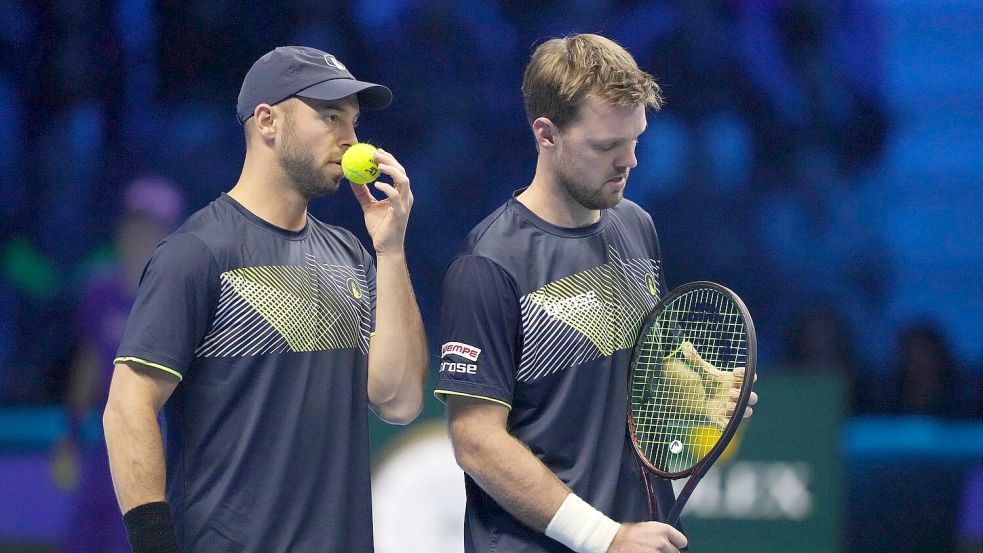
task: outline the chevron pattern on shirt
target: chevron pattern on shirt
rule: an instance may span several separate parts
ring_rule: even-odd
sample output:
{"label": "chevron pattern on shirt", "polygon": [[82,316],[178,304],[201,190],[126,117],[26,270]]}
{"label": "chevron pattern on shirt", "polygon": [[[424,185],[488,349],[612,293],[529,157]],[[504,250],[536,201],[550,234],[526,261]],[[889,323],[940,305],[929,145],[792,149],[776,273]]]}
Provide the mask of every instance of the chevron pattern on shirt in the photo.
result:
{"label": "chevron pattern on shirt", "polygon": [[307,254],[305,266],[269,266],[240,268],[220,274],[221,287],[219,300],[212,326],[195,352],[198,357],[241,357],[283,352],[306,352],[355,348],[367,354],[371,320],[368,288],[364,266],[320,265],[312,254]]}
{"label": "chevron pattern on shirt", "polygon": [[609,262],[591,269],[556,280],[520,298],[523,344],[516,379],[520,381],[531,381],[633,346],[643,319],[658,299],[660,272],[657,260],[648,259],[622,260],[615,248],[609,247]]}

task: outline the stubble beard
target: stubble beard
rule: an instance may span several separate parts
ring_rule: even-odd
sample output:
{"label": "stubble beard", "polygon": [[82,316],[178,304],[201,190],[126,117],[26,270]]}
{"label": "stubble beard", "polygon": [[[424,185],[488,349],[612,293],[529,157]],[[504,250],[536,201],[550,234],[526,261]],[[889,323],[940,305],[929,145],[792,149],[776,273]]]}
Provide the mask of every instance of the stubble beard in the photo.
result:
{"label": "stubble beard", "polygon": [[280,151],[277,156],[277,160],[287,177],[288,185],[292,186],[300,195],[309,201],[314,198],[330,195],[338,190],[340,183],[340,177],[335,179],[328,177],[317,163],[313,152],[303,147],[297,139],[293,131],[291,122],[288,118],[283,129],[283,134]]}
{"label": "stubble beard", "polygon": [[609,209],[618,204],[623,199],[623,190],[614,195],[605,195],[603,183],[599,186],[593,186],[574,176],[573,171],[568,170],[568,166],[565,164],[557,168],[556,177],[559,186],[576,202],[586,209],[595,210]]}

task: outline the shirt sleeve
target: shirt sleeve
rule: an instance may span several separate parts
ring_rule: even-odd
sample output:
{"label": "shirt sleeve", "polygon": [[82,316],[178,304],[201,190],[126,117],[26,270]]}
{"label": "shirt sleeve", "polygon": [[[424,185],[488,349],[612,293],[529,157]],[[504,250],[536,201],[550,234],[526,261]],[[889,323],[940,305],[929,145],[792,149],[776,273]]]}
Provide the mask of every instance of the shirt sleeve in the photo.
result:
{"label": "shirt sleeve", "polygon": [[169,237],[159,245],[144,270],[135,302],[128,318],[123,338],[115,362],[130,361],[156,368],[182,379],[192,362],[195,350],[211,324],[218,298],[218,267],[207,246],[197,237],[186,232]]}
{"label": "shirt sleeve", "polygon": [[469,255],[455,259],[445,274],[442,291],[440,321],[441,361],[434,396],[445,402],[448,395],[475,397],[495,402],[511,408],[515,383],[516,356],[519,333],[520,313],[517,294],[510,278],[499,266],[484,257]]}

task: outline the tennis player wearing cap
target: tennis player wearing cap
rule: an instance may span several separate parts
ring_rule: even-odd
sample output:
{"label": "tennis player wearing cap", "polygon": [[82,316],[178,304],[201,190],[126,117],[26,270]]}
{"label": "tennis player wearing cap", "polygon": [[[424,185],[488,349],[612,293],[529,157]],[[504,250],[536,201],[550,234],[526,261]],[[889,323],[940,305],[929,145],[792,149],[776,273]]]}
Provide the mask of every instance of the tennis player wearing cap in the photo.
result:
{"label": "tennis player wearing cap", "polygon": [[[136,552],[347,552],[372,550],[367,429],[367,406],[388,422],[405,425],[419,414],[427,357],[425,336],[405,263],[403,240],[413,198],[405,169],[387,151],[376,154],[379,169],[393,181],[374,185],[386,197],[378,201],[364,185],[352,185],[375,249],[375,260],[349,231],[323,223],[306,213],[309,200],[336,192],[342,177],[340,158],[356,140],[355,128],[361,109],[381,109],[390,103],[392,93],[384,86],[355,80],[343,64],[330,54],[307,47],[280,47],[260,58],[247,73],[238,99],[238,118],[245,130],[246,152],[242,173],[234,187],[194,215],[159,245],[144,272],[117,356],[104,422],[112,475],[131,546]],[[163,406],[166,417],[166,460],[157,414]]]}

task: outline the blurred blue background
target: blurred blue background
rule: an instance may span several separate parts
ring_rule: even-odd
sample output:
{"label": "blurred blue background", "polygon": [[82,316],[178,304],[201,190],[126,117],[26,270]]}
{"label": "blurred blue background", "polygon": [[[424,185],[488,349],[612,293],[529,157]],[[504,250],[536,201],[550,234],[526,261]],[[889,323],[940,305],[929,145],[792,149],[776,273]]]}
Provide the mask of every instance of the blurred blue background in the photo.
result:
{"label": "blurred blue background", "polygon": [[[391,108],[363,115],[358,137],[392,151],[408,170],[417,197],[407,237],[408,263],[435,353],[439,279],[469,229],[531,179],[536,157],[519,94],[522,71],[534,46],[546,38],[577,32],[599,32],[623,44],[662,86],[669,103],[650,119],[625,196],[651,212],[661,239],[669,286],[703,278],[724,283],[744,297],[758,326],[761,375],[827,375],[842,382],[847,500],[861,502],[871,451],[914,461],[888,473],[896,485],[920,477],[914,466],[955,464],[949,498],[929,484],[924,499],[956,504],[933,526],[944,534],[940,550],[983,541],[983,516],[955,510],[983,491],[971,474],[983,461],[983,444],[975,443],[983,410],[983,5],[973,0],[725,0],[699,2],[583,0],[569,2],[376,0],[346,3],[292,0],[271,8],[266,2],[83,2],[0,2],[0,378],[0,487],[46,476],[52,449],[73,434],[80,443],[99,443],[97,421],[85,422],[84,412],[98,411],[100,393],[89,391],[89,401],[71,403],[91,331],[86,306],[100,279],[120,265],[121,232],[133,208],[124,193],[136,178],[170,180],[189,215],[235,184],[245,147],[234,109],[241,80],[254,60],[277,45],[303,44],[333,52],[358,78],[387,84],[396,94]],[[71,477],[52,478],[51,497],[61,497],[54,522],[25,514],[54,506],[0,500],[0,543],[55,543],[70,524],[67,504],[80,492]],[[368,244],[357,205],[344,186],[338,194],[311,204],[315,216],[353,230]],[[878,536],[846,522],[843,541],[859,550],[877,550]],[[930,425],[908,448],[871,448],[870,443]]]}

